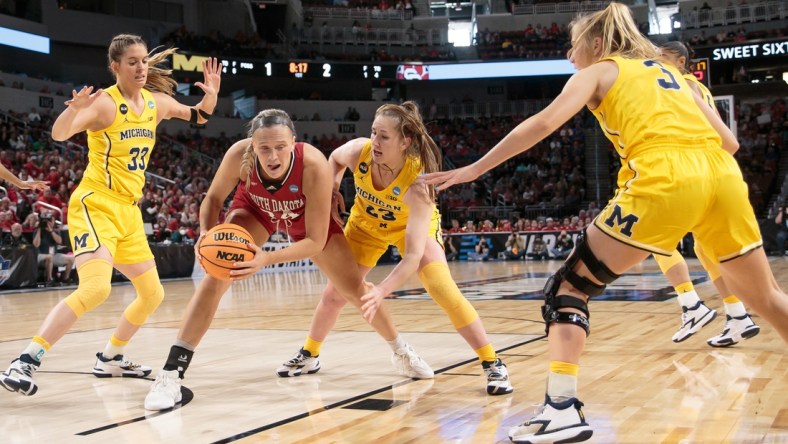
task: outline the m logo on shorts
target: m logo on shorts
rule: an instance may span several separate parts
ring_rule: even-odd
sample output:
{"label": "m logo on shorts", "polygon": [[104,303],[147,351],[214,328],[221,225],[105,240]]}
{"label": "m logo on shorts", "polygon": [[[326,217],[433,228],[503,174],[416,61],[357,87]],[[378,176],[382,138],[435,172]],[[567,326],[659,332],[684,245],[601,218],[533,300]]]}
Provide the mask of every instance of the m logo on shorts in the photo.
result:
{"label": "m logo on shorts", "polygon": [[89,233],[85,233],[80,236],[75,235],[74,238],[74,243],[75,249],[87,248],[87,239],[89,235]]}
{"label": "m logo on shorts", "polygon": [[615,205],[611,214],[604,222],[609,228],[621,227],[618,231],[628,237],[632,237],[632,229],[634,225],[639,219],[639,217],[633,214],[622,215],[622,210],[619,205]]}

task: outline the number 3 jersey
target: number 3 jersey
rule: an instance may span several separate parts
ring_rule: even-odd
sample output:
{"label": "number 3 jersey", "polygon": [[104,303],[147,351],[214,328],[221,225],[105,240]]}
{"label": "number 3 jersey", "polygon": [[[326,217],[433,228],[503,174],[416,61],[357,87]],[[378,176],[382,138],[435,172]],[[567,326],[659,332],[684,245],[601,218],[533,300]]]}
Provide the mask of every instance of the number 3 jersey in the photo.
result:
{"label": "number 3 jersey", "polygon": [[675,148],[685,145],[714,145],[721,146],[721,139],[693,100],[692,92],[680,73],[671,66],[651,60],[609,57],[601,60],[610,60],[618,65],[619,73],[617,79],[596,109],[591,110],[608,138],[612,141],[617,152],[621,158],[629,158],[649,148]]}
{"label": "number 3 jersey", "polygon": [[118,194],[125,200],[136,201],[141,197],[145,181],[145,173],[155,141],[157,121],[157,109],[155,100],[151,92],[143,88],[141,92],[144,106],[139,116],[134,112],[122,95],[116,84],[104,90],[115,101],[115,117],[113,123],[107,128],[97,131],[87,131],[89,152],[88,157],[89,161],[80,185],[91,190],[107,194],[108,190]]}
{"label": "number 3 jersey", "polygon": [[[390,244],[394,245],[404,236],[409,214],[409,207],[401,201],[409,187],[422,171],[420,160],[415,157],[408,157],[403,168],[394,181],[382,190],[377,190],[373,184],[372,175],[372,154],[371,141],[368,141],[360,153],[358,163],[353,171],[355,191],[356,195],[348,223],[363,227],[366,231],[378,234]],[[440,213],[434,207],[430,226],[440,226]]]}

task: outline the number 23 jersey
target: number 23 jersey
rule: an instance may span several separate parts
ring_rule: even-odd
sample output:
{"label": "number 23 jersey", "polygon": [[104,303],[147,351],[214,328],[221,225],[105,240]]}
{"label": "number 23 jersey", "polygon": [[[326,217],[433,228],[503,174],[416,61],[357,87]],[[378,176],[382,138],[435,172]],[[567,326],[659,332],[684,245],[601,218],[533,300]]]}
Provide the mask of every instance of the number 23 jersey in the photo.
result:
{"label": "number 23 jersey", "polygon": [[[409,187],[422,172],[420,161],[414,157],[408,157],[403,168],[395,180],[385,188],[378,191],[373,184],[372,175],[372,156],[371,141],[368,141],[360,153],[358,163],[353,171],[355,191],[356,195],[349,219],[349,223],[355,224],[386,237],[389,244],[395,244],[405,233],[409,212],[409,208],[402,200]],[[440,221],[440,215],[436,207],[431,217],[431,226]]]}

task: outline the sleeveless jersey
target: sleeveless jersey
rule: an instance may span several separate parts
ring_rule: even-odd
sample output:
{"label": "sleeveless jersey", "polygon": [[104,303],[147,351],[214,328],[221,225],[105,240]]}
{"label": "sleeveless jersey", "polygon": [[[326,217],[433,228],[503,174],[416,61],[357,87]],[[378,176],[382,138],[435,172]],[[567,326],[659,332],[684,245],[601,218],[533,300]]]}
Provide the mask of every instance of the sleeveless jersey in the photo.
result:
{"label": "sleeveless jersey", "polygon": [[[401,201],[410,186],[422,171],[420,160],[414,157],[408,157],[403,168],[395,180],[383,190],[378,190],[374,187],[372,177],[372,156],[371,141],[368,141],[360,153],[359,160],[353,172],[354,177],[355,197],[348,223],[354,223],[378,231],[384,236],[390,235],[395,237],[404,234],[409,214],[409,207]],[[435,221],[440,219],[440,215],[436,207],[430,220]]]}
{"label": "sleeveless jersey", "polygon": [[602,59],[614,61],[618,65],[619,73],[617,79],[596,109],[591,110],[608,138],[612,141],[619,157],[628,158],[650,148],[661,147],[678,147],[684,145],[694,146],[715,144],[721,147],[721,139],[702,113],[697,108],[688,85],[676,69],[653,60],[635,59],[627,59],[615,56]]}
{"label": "sleeveless jersey", "polygon": [[303,239],[306,234],[306,227],[304,214],[306,207],[306,198],[303,193],[304,145],[300,142],[295,144],[289,169],[284,179],[278,184],[272,184],[263,178],[259,161],[255,155],[255,166],[248,189],[244,179],[239,183],[231,207],[230,211],[236,208],[244,208],[254,211],[258,219],[270,234],[279,231],[285,232],[296,241]]}
{"label": "sleeveless jersey", "polygon": [[682,75],[688,82],[694,82],[699,88],[701,92],[701,96],[704,101],[714,110],[715,106],[712,94],[706,86],[695,77],[692,73]]}
{"label": "sleeveless jersey", "polygon": [[145,180],[145,173],[155,141],[157,121],[157,110],[155,101],[151,92],[143,88],[141,92],[145,105],[140,115],[135,114],[122,95],[116,84],[104,90],[115,102],[115,117],[113,123],[107,128],[97,131],[87,131],[88,141],[88,164],[80,185],[99,192],[133,202],[141,198]]}

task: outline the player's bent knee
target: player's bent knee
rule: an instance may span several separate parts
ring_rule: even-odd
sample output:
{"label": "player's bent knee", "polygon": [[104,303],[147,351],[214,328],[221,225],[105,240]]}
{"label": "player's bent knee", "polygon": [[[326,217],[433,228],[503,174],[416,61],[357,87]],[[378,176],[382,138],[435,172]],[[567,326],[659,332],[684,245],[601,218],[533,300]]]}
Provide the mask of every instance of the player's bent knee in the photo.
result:
{"label": "player's bent knee", "polygon": [[95,279],[83,280],[81,279],[77,290],[70,294],[64,301],[75,313],[79,317],[101,305],[108,297],[111,291],[111,283],[108,281],[103,282]]}
{"label": "player's bent knee", "polygon": [[157,269],[154,267],[131,280],[137,293],[137,297],[127,308],[124,312],[125,318],[134,325],[142,325],[150,314],[155,311],[164,299],[164,290],[161,284],[157,273]]}
{"label": "player's bent knee", "polygon": [[99,259],[94,259],[86,262],[77,270],[80,278],[78,288],[63,300],[70,307],[78,317],[80,317],[103,303],[108,297],[111,291],[111,279],[113,267],[109,262]]}
{"label": "player's bent knee", "polygon": [[[585,240],[585,231],[577,239],[574,251],[557,272],[548,279],[544,289],[545,303],[542,307],[542,314],[546,324],[545,330],[547,334],[552,323],[564,323],[573,324],[585,330],[587,337],[590,333],[590,316],[586,301],[576,296],[567,294],[559,294],[561,283],[565,281],[590,298],[602,294],[608,284],[616,280],[620,276],[613,272],[600,260],[594,254]],[[603,283],[598,284],[572,270],[578,262],[582,262],[596,280]],[[571,308],[577,311],[566,311]]]}
{"label": "player's bent knee", "polygon": [[358,288],[348,291],[344,293],[340,293],[338,289],[332,286],[324,290],[321,297],[321,302],[323,305],[340,309],[344,307],[349,300],[345,298],[352,298],[352,302],[356,305],[360,304],[360,294],[354,294],[354,291],[359,292]]}

